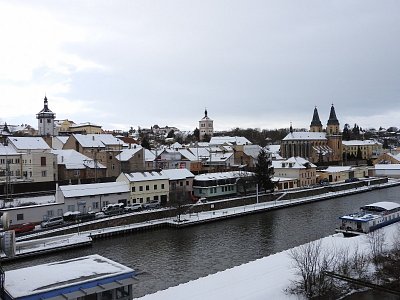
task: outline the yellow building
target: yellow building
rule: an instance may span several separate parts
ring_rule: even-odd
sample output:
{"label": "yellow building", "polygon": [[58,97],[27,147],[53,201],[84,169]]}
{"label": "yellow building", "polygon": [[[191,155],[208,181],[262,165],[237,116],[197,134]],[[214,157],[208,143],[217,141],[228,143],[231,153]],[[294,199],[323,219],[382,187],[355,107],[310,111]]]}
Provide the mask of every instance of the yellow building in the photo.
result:
{"label": "yellow building", "polygon": [[360,158],[365,160],[376,159],[383,151],[383,149],[382,144],[375,140],[352,140],[348,141],[342,141],[343,147],[343,154],[352,157],[357,158],[358,153],[362,153]]}

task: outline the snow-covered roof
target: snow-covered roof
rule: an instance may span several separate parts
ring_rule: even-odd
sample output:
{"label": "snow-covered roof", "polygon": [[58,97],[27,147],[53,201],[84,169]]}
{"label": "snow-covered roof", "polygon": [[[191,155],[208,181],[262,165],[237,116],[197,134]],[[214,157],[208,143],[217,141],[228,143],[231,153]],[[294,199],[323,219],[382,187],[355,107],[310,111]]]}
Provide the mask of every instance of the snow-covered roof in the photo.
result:
{"label": "snow-covered roof", "polygon": [[196,147],[194,148],[189,148],[190,152],[199,160],[202,158],[208,158],[210,154],[209,150],[206,148]]}
{"label": "snow-covered roof", "polygon": [[241,177],[253,176],[255,174],[251,172],[234,171],[230,171],[232,172],[227,172],[209,173],[197,175],[195,176],[194,180],[199,181],[217,180],[220,179],[240,178]]}
{"label": "snow-covered roof", "polygon": [[59,139],[61,143],[65,144],[67,141],[69,137],[70,136],[55,136],[54,138],[58,139],[58,141]]}
{"label": "snow-covered roof", "polygon": [[106,169],[106,166],[102,165],[101,163],[97,162],[97,166],[95,166],[95,164],[94,160],[72,149],[66,149],[64,150],[51,150],[51,152],[57,155],[57,164],[60,165],[65,165],[66,170],[67,169],[80,169],[91,168]]}
{"label": "snow-covered roof", "polygon": [[181,149],[182,147],[182,145],[180,143],[176,142],[172,144],[171,147],[171,148],[176,149]]}
{"label": "snow-covered roof", "polygon": [[314,167],[316,168],[317,166],[313,164],[306,159],[298,156],[294,157],[291,157],[286,160],[288,162],[295,162],[300,164],[304,166],[304,165],[309,164],[310,167]]}
{"label": "snow-covered roof", "polygon": [[115,137],[111,134],[75,134],[73,135],[82,147],[87,148],[97,148],[95,147],[104,148],[105,146],[112,145],[122,145],[123,141]]}
{"label": "snow-covered roof", "polygon": [[292,132],[294,133],[290,133],[282,140],[326,140],[326,134],[322,132]]}
{"label": "snow-covered roof", "polygon": [[131,148],[123,149],[117,156],[116,154],[116,159],[120,161],[127,161],[133,157],[137,152],[143,149],[142,146],[138,145],[135,145]]}
{"label": "snow-covered roof", "polygon": [[342,141],[342,144],[348,146],[360,146],[377,145],[382,145],[382,144],[375,140],[351,140],[349,141]]}
{"label": "snow-covered roof", "polygon": [[111,279],[117,276],[122,277],[125,275],[134,276],[134,271],[135,270],[96,254],[83,257],[49,263],[30,267],[7,271],[5,273],[5,289],[13,299],[37,295],[38,299],[42,297],[38,295],[48,292],[81,285],[85,283],[94,282],[106,279]]}
{"label": "snow-covered roof", "polygon": [[132,173],[124,173],[125,177],[131,182],[154,181],[152,180],[168,180],[168,177],[165,175],[159,172],[134,172]]}
{"label": "snow-covered roof", "polygon": [[46,143],[42,137],[9,137],[8,140],[16,149],[21,150],[50,150],[50,146]]}
{"label": "snow-covered roof", "polygon": [[234,154],[232,153],[224,153],[218,152],[216,153],[212,152],[211,155],[212,156],[208,158],[208,162],[212,163],[223,162],[224,162],[230,159]]}
{"label": "snow-covered roof", "polygon": [[184,169],[166,169],[161,171],[161,175],[162,174],[169,178],[169,180],[180,180],[188,178],[194,178],[192,177],[196,176],[187,169],[183,168]]}
{"label": "snow-covered roof", "polygon": [[75,128],[84,127],[88,126],[97,127],[101,128],[102,126],[94,124],[89,122],[84,122],[86,123],[74,124],[70,125],[70,128]]}
{"label": "snow-covered roof", "polygon": [[305,169],[308,167],[314,168],[318,167],[307,160],[301,157],[291,157],[291,158],[281,161],[272,161],[272,166],[277,169],[285,168],[296,169]]}
{"label": "snow-covered roof", "polygon": [[323,170],[320,171],[322,172],[331,173],[348,172],[352,170],[352,167],[350,166],[329,166],[327,169]]}
{"label": "snow-covered roof", "polygon": [[179,149],[178,152],[184,157],[190,161],[197,161],[197,156],[192,153],[192,152],[187,149]]}
{"label": "snow-covered roof", "polygon": [[376,164],[374,167],[375,169],[382,170],[400,170],[400,164]]}
{"label": "snow-covered roof", "polygon": [[400,204],[394,202],[382,201],[383,202],[378,202],[370,204],[363,206],[363,208],[379,208],[383,210],[390,210],[398,208],[400,208]]}
{"label": "snow-covered roof", "polygon": [[252,144],[247,138],[243,137],[233,136],[235,137],[223,136],[217,136],[211,138],[209,144],[212,145],[220,145],[224,144],[233,145],[248,145]]}
{"label": "snow-covered roof", "polygon": [[246,145],[243,147],[243,151],[245,154],[254,158],[257,158],[259,154],[261,149],[263,149],[258,145]]}
{"label": "snow-covered roof", "polygon": [[0,143],[0,155],[17,155],[19,154],[14,148],[9,145],[6,146]]}
{"label": "snow-covered roof", "polygon": [[60,186],[59,188],[65,198],[78,197],[88,196],[95,195],[112,194],[121,193],[125,193],[130,191],[128,184],[121,182],[109,182],[105,183],[82,184],[76,185],[68,185]]}
{"label": "snow-covered roof", "polygon": [[156,157],[155,153],[153,151],[146,149],[145,150],[145,161],[154,161]]}
{"label": "snow-covered roof", "polygon": [[275,153],[279,153],[280,151],[280,144],[276,145],[268,145],[263,148],[268,152]]}

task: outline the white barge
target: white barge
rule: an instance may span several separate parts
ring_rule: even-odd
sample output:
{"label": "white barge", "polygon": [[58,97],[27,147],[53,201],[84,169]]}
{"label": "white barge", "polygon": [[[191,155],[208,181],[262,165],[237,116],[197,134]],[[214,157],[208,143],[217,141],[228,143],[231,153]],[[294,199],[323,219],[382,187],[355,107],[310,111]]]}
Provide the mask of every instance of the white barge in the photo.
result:
{"label": "white barge", "polygon": [[347,215],[340,217],[341,221],[340,227],[335,232],[341,232],[347,235],[354,235],[371,232],[372,231],[387,225],[400,221],[400,204],[393,202],[377,202],[361,207],[359,212]]}

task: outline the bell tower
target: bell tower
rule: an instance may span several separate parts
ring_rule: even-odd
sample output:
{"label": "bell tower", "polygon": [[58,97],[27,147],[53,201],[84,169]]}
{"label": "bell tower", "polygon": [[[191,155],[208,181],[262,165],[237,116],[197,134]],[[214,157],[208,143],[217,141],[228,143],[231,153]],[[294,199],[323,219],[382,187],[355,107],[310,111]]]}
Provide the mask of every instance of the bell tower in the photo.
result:
{"label": "bell tower", "polygon": [[329,119],[327,123],[326,134],[328,145],[333,151],[334,155],[333,156],[333,160],[338,162],[342,161],[343,157],[342,156],[343,151],[342,148],[342,135],[340,131],[339,124],[339,122],[336,116],[334,105],[332,104],[330,112]]}
{"label": "bell tower", "polygon": [[205,110],[205,114],[203,118],[199,121],[199,133],[200,141],[204,141],[206,137],[211,138],[213,135],[213,120],[208,117],[208,113],[206,108]]}
{"label": "bell tower", "polygon": [[322,132],[322,124],[320,120],[318,112],[317,107],[314,108],[313,118],[310,125],[310,131],[313,132]]}
{"label": "bell tower", "polygon": [[54,120],[56,115],[48,108],[48,101],[46,96],[45,95],[44,102],[44,106],[42,110],[35,116],[38,120],[38,134],[41,136],[54,136],[55,127],[54,126]]}

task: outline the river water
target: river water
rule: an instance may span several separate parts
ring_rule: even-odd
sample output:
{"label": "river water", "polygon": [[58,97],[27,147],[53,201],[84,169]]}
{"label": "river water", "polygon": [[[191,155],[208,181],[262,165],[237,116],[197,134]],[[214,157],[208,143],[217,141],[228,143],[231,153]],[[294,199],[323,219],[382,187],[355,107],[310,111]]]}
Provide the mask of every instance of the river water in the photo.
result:
{"label": "river water", "polygon": [[167,228],[150,231],[112,237],[95,241],[92,247],[77,249],[5,264],[3,269],[7,270],[77,257],[96,253],[129,266],[141,272],[139,279],[134,285],[134,296],[137,297],[173,286],[242,264],[334,233],[339,216],[358,210],[360,206],[379,201],[391,201],[400,203],[400,186],[380,190],[301,205],[294,207],[256,214],[180,229]]}

